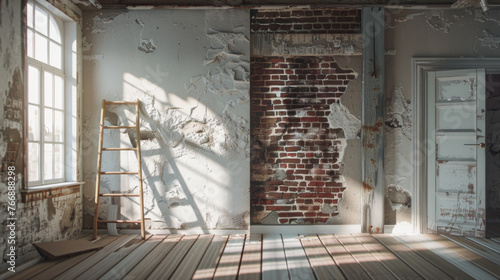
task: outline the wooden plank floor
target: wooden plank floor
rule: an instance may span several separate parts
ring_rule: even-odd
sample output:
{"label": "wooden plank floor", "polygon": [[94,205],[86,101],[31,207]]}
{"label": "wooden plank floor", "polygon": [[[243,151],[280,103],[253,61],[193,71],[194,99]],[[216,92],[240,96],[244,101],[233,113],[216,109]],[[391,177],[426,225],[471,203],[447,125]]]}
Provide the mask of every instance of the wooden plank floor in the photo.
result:
{"label": "wooden plank floor", "polygon": [[[42,261],[22,271],[11,274],[9,279],[257,279],[394,279],[500,279],[500,239],[483,239],[434,235],[346,234],[296,235],[290,234],[238,235],[147,235],[144,241],[137,235],[122,234],[118,236],[104,236],[97,243],[106,247],[98,251],[90,252],[64,259]],[[91,238],[88,234],[79,238]]]}

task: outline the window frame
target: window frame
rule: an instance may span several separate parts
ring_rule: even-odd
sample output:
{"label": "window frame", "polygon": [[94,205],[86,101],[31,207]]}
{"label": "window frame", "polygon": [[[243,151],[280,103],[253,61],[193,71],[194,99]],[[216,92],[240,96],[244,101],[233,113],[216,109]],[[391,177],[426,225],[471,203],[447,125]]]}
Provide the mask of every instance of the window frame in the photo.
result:
{"label": "window frame", "polygon": [[[64,24],[64,20],[57,15],[38,1],[31,0],[26,2],[27,14],[29,11],[28,6],[32,4],[32,26],[29,26],[29,16],[27,16],[26,33],[26,40],[28,45],[31,41],[31,54],[28,46],[25,57],[26,61],[26,83],[29,89],[29,66],[38,69],[38,103],[29,102],[29,91],[27,90],[26,97],[27,111],[26,120],[28,134],[30,122],[28,113],[30,106],[35,106],[38,108],[39,116],[37,123],[39,132],[37,141],[29,139],[29,134],[26,138],[27,144],[26,148],[27,152],[27,172],[26,176],[27,188],[37,187],[67,182],[67,140],[66,136],[68,127],[66,119],[67,108],[66,97],[68,95],[66,83],[66,77],[67,69],[65,69],[66,61],[68,55],[65,44],[66,42]],[[44,134],[45,114],[46,109],[52,110],[52,117],[54,121],[56,111],[60,112],[63,116],[62,121],[61,139],[57,142],[53,135],[52,140],[45,140]],[[36,143],[39,147],[38,168],[38,180],[30,180],[29,176],[30,168],[29,143]],[[36,29],[35,22],[35,12],[40,9],[47,14],[47,33],[46,35]],[[46,40],[47,48],[45,54],[47,58],[46,62],[36,59],[36,42],[35,37],[37,34]],[[45,144],[53,144],[51,168],[52,172],[51,179],[46,179],[45,174]],[[45,73],[52,74],[52,104],[49,105],[45,103]],[[58,108],[55,104],[55,76],[62,78],[62,109]],[[60,69],[51,64],[51,43],[59,45],[60,50]],[[56,172],[56,158],[55,145],[62,145],[61,155],[62,160],[60,173],[61,177],[55,178]],[[55,24],[55,27],[59,33],[60,43],[51,38],[51,24],[52,19]],[[52,120],[52,132],[55,133],[55,122]],[[28,40],[29,31],[32,32],[32,39]]]}

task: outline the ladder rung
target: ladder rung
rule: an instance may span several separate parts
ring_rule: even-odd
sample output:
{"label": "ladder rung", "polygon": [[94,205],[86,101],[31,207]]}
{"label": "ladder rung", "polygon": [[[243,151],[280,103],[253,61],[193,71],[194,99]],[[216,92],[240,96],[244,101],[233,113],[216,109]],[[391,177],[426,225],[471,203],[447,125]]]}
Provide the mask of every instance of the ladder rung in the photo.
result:
{"label": "ladder rung", "polygon": [[99,220],[96,222],[101,223],[143,223],[139,220]]}
{"label": "ladder rung", "polygon": [[138,104],[138,101],[105,101],[105,104],[108,105],[134,105]]}
{"label": "ladder rung", "polygon": [[135,126],[103,126],[104,129],[116,129],[131,128],[138,128]]}
{"label": "ladder rung", "polygon": [[129,174],[133,175],[134,174],[138,174],[138,172],[118,172],[112,171],[114,172],[109,171],[107,172],[100,172],[100,174],[105,175],[114,175]]}
{"label": "ladder rung", "polygon": [[137,148],[102,148],[102,151],[115,151],[130,150],[137,150]]}
{"label": "ladder rung", "polygon": [[99,194],[100,197],[119,197],[123,196],[128,197],[126,196],[131,197],[138,197],[141,195],[137,194],[120,193],[107,193],[103,194]]}

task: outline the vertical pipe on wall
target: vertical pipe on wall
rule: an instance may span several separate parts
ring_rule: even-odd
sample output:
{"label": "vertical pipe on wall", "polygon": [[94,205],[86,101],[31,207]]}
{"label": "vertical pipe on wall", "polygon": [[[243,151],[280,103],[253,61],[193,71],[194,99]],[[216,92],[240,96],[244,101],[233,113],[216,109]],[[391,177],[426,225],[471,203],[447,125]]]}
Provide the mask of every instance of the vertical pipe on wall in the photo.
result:
{"label": "vertical pipe on wall", "polygon": [[362,10],[363,57],[362,94],[362,161],[361,165],[363,186],[362,207],[362,232],[368,232],[379,233],[383,232],[384,222],[384,196],[385,191],[383,179],[384,175],[384,143],[383,139],[384,121],[384,7],[367,7]]}

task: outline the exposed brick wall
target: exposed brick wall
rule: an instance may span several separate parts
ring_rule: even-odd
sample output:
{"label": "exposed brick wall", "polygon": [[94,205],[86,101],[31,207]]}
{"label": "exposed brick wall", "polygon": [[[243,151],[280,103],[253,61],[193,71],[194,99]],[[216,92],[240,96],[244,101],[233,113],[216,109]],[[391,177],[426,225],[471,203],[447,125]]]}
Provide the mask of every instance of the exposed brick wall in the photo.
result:
{"label": "exposed brick wall", "polygon": [[293,223],[325,223],[329,218],[338,215],[337,205],[345,188],[340,176],[342,172],[342,164],[338,158],[342,148],[341,141],[336,138],[340,130],[330,129],[327,117],[330,112],[330,104],[337,101],[345,91],[349,81],[355,78],[355,73],[350,70],[341,69],[332,57],[299,57],[291,58],[265,57],[253,57],[251,63],[251,133],[252,137],[251,158],[251,195],[252,223],[257,224],[262,222],[262,218],[274,211],[279,219],[270,223],[288,224]]}
{"label": "exposed brick wall", "polygon": [[259,10],[252,13],[252,21],[251,28],[253,33],[266,33],[270,32],[277,33],[328,33],[333,34],[360,33],[361,10],[357,9],[347,9],[343,10],[333,9],[318,9],[316,10]]}

